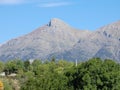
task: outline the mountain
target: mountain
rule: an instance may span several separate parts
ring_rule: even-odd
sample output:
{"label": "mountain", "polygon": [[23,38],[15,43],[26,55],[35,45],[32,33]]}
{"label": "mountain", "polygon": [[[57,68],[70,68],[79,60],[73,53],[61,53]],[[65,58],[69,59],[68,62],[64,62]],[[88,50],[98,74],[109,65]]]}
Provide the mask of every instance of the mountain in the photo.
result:
{"label": "mountain", "polygon": [[117,61],[120,61],[120,21],[104,26],[93,32],[92,32],[85,30],[79,30],[72,27],[67,24],[63,21],[59,19],[55,18],[52,18],[49,23],[41,27],[28,34],[11,40],[1,46],[0,47],[0,60],[6,61],[7,60],[18,58],[25,60],[28,59],[41,59],[43,60],[52,58],[50,57],[55,57],[58,59],[64,59],[72,61],[76,59],[81,61],[86,60],[93,57],[99,57],[103,59],[113,59]]}
{"label": "mountain", "polygon": [[103,41],[102,40],[102,45],[103,45],[95,55],[95,57],[102,57],[103,59],[107,58],[111,59],[112,57],[112,59],[120,61],[120,21],[113,23],[103,27],[98,30],[97,33],[100,34],[101,38]]}
{"label": "mountain", "polygon": [[26,35],[13,39],[9,41],[5,44],[0,47],[0,59],[3,60],[8,60],[16,58],[25,59],[23,60],[30,59],[47,59],[47,56],[50,54],[58,52],[64,52],[65,50],[69,50],[78,40],[80,38],[84,38],[85,34],[90,32],[86,31],[79,30],[79,31],[71,27],[67,24],[63,22],[63,21],[56,18],[53,18],[53,20],[52,18],[48,24],[41,27]]}
{"label": "mountain", "polygon": [[60,58],[60,56],[64,56],[62,57],[68,60],[74,60],[76,59],[81,61],[91,59],[89,58],[95,57],[99,57],[103,59],[111,59],[115,60],[119,62],[120,60],[120,21],[117,22],[113,23],[105,26],[101,28],[100,28],[94,32],[90,34],[86,38],[82,39],[78,39],[80,40],[69,50],[65,52],[61,53],[55,53],[55,56],[57,56],[57,58]]}

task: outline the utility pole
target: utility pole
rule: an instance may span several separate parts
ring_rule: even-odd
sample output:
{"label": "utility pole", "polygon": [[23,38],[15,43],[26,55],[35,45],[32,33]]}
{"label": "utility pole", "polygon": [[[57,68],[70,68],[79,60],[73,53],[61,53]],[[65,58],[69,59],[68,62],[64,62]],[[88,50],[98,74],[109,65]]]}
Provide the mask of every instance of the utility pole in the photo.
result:
{"label": "utility pole", "polygon": [[75,61],[76,68],[78,63],[77,60],[77,58]]}

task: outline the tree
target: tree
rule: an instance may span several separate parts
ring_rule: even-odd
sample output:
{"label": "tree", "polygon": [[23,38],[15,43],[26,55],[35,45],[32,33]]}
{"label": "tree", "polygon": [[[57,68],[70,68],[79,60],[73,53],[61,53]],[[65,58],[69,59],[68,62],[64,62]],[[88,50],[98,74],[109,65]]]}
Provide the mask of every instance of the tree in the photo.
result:
{"label": "tree", "polygon": [[1,73],[4,69],[4,64],[1,60],[0,62],[0,71]]}

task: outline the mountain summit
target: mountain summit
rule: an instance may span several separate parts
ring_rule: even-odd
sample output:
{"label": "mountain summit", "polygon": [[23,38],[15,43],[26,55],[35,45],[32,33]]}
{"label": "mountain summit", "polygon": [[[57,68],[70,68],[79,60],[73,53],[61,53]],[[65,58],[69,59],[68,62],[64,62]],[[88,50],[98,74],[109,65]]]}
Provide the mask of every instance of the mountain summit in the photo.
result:
{"label": "mountain summit", "polygon": [[[54,18],[53,20],[52,18],[48,24],[41,27],[28,34],[21,37],[16,38],[9,41],[5,44],[0,47],[0,59],[3,60],[8,60],[18,58],[26,60],[27,59],[47,59],[50,54],[57,53],[59,52],[60,53],[68,50],[72,48],[75,43],[80,39],[78,38],[82,38],[82,36],[87,32],[79,30],[81,31],[79,31],[75,29],[70,27],[69,25],[65,23],[61,20]],[[79,34],[81,33],[82,35]]]}
{"label": "mountain summit", "polygon": [[48,25],[48,26],[53,27],[55,27],[60,26],[58,27],[62,26],[66,26],[65,25],[67,26],[67,24],[63,21],[57,18],[52,18],[54,19],[51,19]]}
{"label": "mountain summit", "polygon": [[58,59],[64,59],[72,61],[76,59],[81,60],[87,60],[90,58],[95,57],[99,57],[105,59],[113,59],[119,62],[120,58],[120,23],[119,21],[105,26],[99,29],[94,32],[87,31],[83,30],[77,30],[64,22],[64,21],[61,20],[56,18],[52,18],[49,23],[35,30],[28,34],[11,40],[6,43],[1,45],[0,48],[0,60],[7,61],[5,60],[17,59],[21,59],[25,60],[30,59],[40,59],[45,60],[50,58],[54,56],[55,57]]}

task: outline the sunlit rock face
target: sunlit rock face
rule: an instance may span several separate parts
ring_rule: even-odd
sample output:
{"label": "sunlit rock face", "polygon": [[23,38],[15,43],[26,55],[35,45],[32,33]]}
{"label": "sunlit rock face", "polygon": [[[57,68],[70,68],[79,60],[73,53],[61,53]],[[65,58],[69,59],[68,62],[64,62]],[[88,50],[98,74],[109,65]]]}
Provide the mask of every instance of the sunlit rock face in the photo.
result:
{"label": "sunlit rock face", "polygon": [[117,61],[119,61],[120,59],[120,21],[104,26],[93,32],[91,32],[87,30],[79,30],[74,28],[67,24],[63,21],[59,19],[55,18],[54,18],[50,20],[49,23],[35,30],[28,34],[11,40],[1,45],[0,46],[0,60],[7,61],[5,60],[17,59],[21,59],[25,60],[30,59],[40,59],[44,60],[49,59],[54,56],[57,59],[65,59],[71,61],[78,60],[80,61],[87,60],[90,58],[95,57],[99,57],[103,59],[113,59]]}

